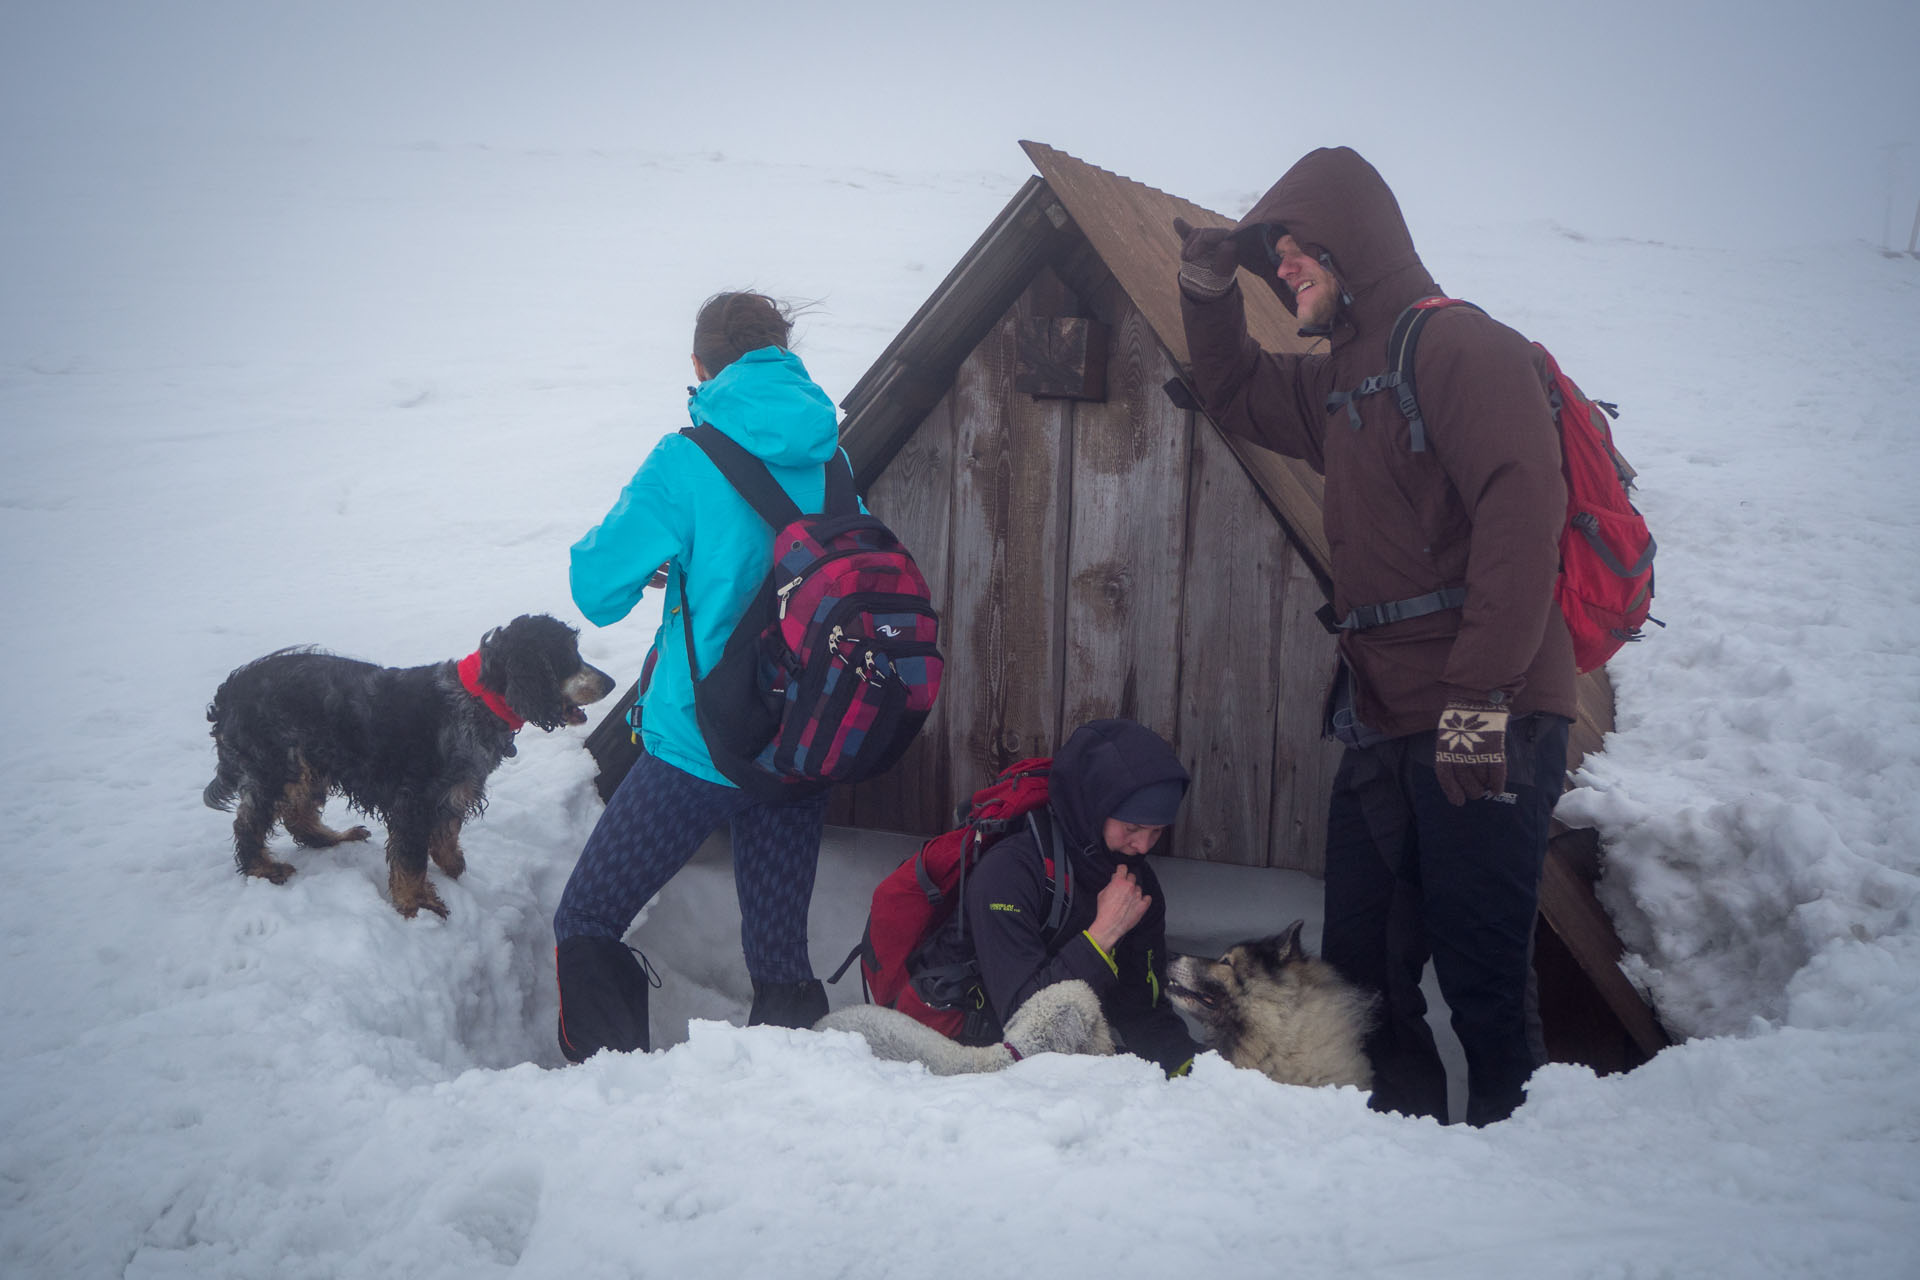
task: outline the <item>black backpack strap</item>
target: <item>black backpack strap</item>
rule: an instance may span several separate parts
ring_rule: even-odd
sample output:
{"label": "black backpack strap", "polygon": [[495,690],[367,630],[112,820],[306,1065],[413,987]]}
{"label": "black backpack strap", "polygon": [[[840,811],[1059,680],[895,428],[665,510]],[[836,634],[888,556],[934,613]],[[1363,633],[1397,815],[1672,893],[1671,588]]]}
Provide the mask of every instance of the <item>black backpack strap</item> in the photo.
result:
{"label": "black backpack strap", "polygon": [[1035,840],[1036,848],[1044,862],[1050,852],[1055,872],[1049,880],[1050,900],[1044,935],[1050,945],[1057,940],[1069,912],[1074,889],[1071,865],[1057,821],[1045,805],[1028,813],[1028,824]]}
{"label": "black backpack strap", "polygon": [[795,522],[804,514],[772,475],[762,460],[714,426],[703,424],[681,429],[681,434],[693,441],[709,458],[727,481],[771,528],[777,530]]}
{"label": "black backpack strap", "polygon": [[854,946],[829,978],[825,980],[828,984],[836,984],[861,955],[864,945],[864,938],[863,942]]}
{"label": "black backpack strap", "polygon": [[1388,384],[1396,389],[1399,408],[1409,424],[1411,452],[1426,452],[1426,435],[1423,417],[1417,402],[1414,368],[1418,337],[1433,313],[1448,306],[1463,306],[1485,314],[1483,310],[1469,301],[1448,299],[1444,304],[1407,307],[1398,317],[1389,338],[1388,353],[1392,382]]}
{"label": "black backpack strap", "polygon": [[1467,599],[1467,590],[1463,585],[1441,589],[1421,596],[1391,602],[1357,607],[1343,619],[1337,619],[1330,603],[1317,615],[1330,632],[1365,630],[1449,609],[1461,608]]}
{"label": "black backpack strap", "polygon": [[677,579],[681,602],[682,626],[687,651],[689,675],[692,684],[697,687],[702,679],[691,635],[691,625],[690,610],[685,585],[684,570]]}
{"label": "black backpack strap", "polygon": [[1417,453],[1426,451],[1424,422],[1417,401],[1413,368],[1413,357],[1419,332],[1428,319],[1431,309],[1410,306],[1401,312],[1389,337],[1388,357],[1400,410],[1409,423],[1410,451]]}
{"label": "black backpack strap", "polygon": [[[765,462],[713,425],[703,423],[680,431],[703,450],[723,476],[769,527],[776,530],[798,521],[804,514],[767,468]],[[826,463],[823,514],[830,516],[857,515],[858,505],[850,464],[843,450],[836,448],[834,456]]]}
{"label": "black backpack strap", "polygon": [[1402,380],[1398,372],[1370,376],[1365,379],[1352,391],[1333,392],[1326,397],[1325,408],[1329,414],[1342,407],[1347,409],[1349,427],[1357,431],[1362,424],[1358,409],[1357,401],[1367,396],[1398,387]]}
{"label": "black backpack strap", "polygon": [[832,517],[857,516],[859,508],[850,462],[844,450],[836,448],[834,455],[825,465],[825,481],[823,514]]}

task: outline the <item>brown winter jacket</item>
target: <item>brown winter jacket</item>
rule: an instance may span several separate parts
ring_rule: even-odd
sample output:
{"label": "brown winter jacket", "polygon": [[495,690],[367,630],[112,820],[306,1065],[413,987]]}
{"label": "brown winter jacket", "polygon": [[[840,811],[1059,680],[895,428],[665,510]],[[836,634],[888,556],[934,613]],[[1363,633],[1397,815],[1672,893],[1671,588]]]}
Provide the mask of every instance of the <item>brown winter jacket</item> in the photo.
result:
{"label": "brown winter jacket", "polygon": [[[1209,415],[1224,429],[1307,462],[1325,476],[1324,525],[1330,548],[1336,614],[1464,585],[1465,606],[1341,636],[1341,651],[1356,675],[1359,717],[1370,727],[1393,737],[1431,729],[1451,697],[1507,704],[1517,716],[1539,711],[1575,718],[1575,677],[1570,638],[1552,596],[1566,501],[1558,438],[1535,349],[1515,331],[1465,307],[1431,315],[1417,349],[1416,379],[1428,450],[1412,452],[1409,428],[1391,391],[1356,400],[1361,426],[1352,428],[1345,407],[1328,412],[1326,398],[1387,370],[1387,341],[1395,319],[1410,302],[1442,292],[1421,264],[1393,194],[1375,170],[1352,149],[1318,149],[1300,160],[1251,210],[1240,225],[1277,224],[1315,258],[1324,254],[1347,295],[1330,329],[1329,350],[1302,356],[1265,352],[1248,336],[1239,288],[1212,302],[1181,295],[1194,382]],[[1292,311],[1293,293],[1267,269],[1262,274]]]}

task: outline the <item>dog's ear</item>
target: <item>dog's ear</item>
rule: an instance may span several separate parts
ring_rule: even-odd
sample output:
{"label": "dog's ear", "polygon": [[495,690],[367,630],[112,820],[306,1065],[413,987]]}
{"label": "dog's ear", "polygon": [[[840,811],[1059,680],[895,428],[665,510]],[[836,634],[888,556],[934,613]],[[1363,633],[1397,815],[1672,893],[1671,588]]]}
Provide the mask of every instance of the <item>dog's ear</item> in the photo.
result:
{"label": "dog's ear", "polygon": [[1286,965],[1306,958],[1306,953],[1301,941],[1304,919],[1297,919],[1279,934],[1252,944],[1251,950],[1270,970],[1277,970]]}
{"label": "dog's ear", "polygon": [[577,634],[572,628],[546,615],[523,615],[492,634],[482,651],[482,681],[498,692],[516,712],[538,728],[551,731],[565,723],[566,705],[561,685],[578,667]]}

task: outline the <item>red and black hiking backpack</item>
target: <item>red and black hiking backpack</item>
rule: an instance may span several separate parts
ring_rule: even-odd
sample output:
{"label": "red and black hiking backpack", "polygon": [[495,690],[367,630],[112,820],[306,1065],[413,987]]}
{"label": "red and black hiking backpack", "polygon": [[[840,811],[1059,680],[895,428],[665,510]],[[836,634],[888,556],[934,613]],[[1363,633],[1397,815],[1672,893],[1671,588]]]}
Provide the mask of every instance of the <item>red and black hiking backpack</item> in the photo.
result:
{"label": "red and black hiking backpack", "polygon": [[936,646],[938,623],[926,582],[910,554],[882,521],[860,511],[845,454],[837,453],[826,465],[826,500],[821,514],[803,514],[760,459],[712,425],[683,429],[772,530],[774,557],[768,576],[726,642],[722,657],[703,678],[695,656],[683,577],[680,598],[698,721],[716,769],[743,789],[767,798],[791,798],[876,776],[895,762],[921,728],[938,693],[944,662]]}
{"label": "red and black hiking backpack", "polygon": [[[1600,668],[1626,643],[1640,639],[1648,618],[1654,583],[1655,539],[1628,497],[1634,472],[1613,445],[1609,419],[1618,416],[1617,405],[1588,399],[1543,346],[1533,343],[1545,359],[1548,397],[1560,436],[1568,498],[1567,516],[1559,541],[1561,564],[1554,595],[1571,634],[1576,667],[1581,674]],[[1357,390],[1328,398],[1329,411],[1364,395],[1392,389],[1409,424],[1412,452],[1426,450],[1426,429],[1415,395],[1414,364],[1418,335],[1433,312],[1453,305],[1481,309],[1461,299],[1431,296],[1414,303],[1399,315],[1389,339],[1389,373],[1365,380]],[[1355,612],[1369,616],[1337,625],[1366,627],[1464,603],[1464,589],[1452,588],[1428,596]]]}
{"label": "red and black hiking backpack", "polygon": [[1063,927],[1072,895],[1071,869],[1048,810],[1050,758],[1032,758],[1013,763],[969,799],[955,828],[931,839],[882,880],[874,892],[864,937],[829,981],[836,981],[857,958],[868,997],[873,1003],[898,1010],[949,1037],[970,1044],[992,1043],[1002,1037],[998,1019],[985,995],[965,918],[965,880],[982,855],[1001,838],[1023,827],[1032,832],[1046,866],[1051,894],[1045,934],[1051,939]]}

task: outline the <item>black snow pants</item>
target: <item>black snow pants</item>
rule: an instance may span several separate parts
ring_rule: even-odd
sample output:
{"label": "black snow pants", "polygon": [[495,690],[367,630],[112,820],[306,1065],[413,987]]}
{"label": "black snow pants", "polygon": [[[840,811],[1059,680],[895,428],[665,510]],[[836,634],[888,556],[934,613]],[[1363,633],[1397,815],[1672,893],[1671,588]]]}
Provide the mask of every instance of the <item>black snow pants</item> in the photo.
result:
{"label": "black snow pants", "polygon": [[1430,957],[1467,1061],[1467,1121],[1478,1126],[1505,1118],[1524,1100],[1527,1077],[1545,1060],[1532,967],[1533,932],[1552,809],[1563,789],[1568,720],[1539,713],[1509,723],[1507,796],[1451,804],[1441,790],[1433,768],[1434,732],[1347,748],[1334,783],[1327,834],[1323,956],[1352,981],[1382,994],[1382,1019],[1367,1042],[1375,1074],[1373,1108],[1447,1120],[1447,1079],[1429,1027],[1419,980]]}

